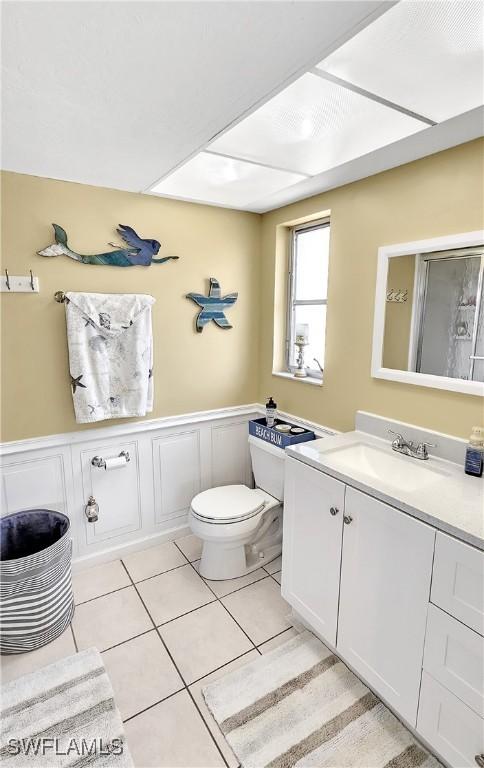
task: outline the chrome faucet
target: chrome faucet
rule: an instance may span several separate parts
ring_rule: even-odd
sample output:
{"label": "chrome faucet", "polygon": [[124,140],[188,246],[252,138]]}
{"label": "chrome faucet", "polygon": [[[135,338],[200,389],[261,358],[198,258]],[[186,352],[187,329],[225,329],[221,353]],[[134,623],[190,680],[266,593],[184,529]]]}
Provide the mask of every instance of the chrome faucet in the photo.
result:
{"label": "chrome faucet", "polygon": [[423,442],[416,444],[413,441],[407,440],[399,433],[395,432],[392,430],[388,430],[390,434],[395,435],[395,437],[392,442],[392,449],[397,452],[421,460],[427,460],[429,457],[427,447],[436,447],[436,444],[434,444]]}

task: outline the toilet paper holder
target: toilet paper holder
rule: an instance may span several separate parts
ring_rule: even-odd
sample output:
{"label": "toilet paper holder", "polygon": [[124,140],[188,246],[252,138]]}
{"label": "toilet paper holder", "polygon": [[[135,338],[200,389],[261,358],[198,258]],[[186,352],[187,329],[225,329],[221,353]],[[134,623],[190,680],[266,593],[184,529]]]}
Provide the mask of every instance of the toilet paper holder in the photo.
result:
{"label": "toilet paper holder", "polygon": [[[97,468],[106,469],[106,461],[103,457],[96,456],[91,459],[91,465]],[[128,451],[122,451],[118,454],[118,458],[124,457],[126,463],[130,462],[130,456]]]}

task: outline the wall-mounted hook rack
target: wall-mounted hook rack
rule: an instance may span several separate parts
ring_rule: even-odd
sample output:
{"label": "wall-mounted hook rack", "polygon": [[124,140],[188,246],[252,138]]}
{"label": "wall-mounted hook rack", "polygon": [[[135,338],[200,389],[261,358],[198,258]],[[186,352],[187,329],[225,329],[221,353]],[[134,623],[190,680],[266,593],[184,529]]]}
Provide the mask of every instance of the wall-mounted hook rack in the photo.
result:
{"label": "wall-mounted hook rack", "polygon": [[391,288],[387,293],[386,297],[386,301],[392,303],[405,303],[408,298],[408,289],[401,289],[403,288],[395,289]]}
{"label": "wall-mounted hook rack", "polygon": [[0,277],[0,292],[21,293],[39,293],[39,278],[34,276],[33,275],[31,270],[29,270],[29,275],[26,276],[10,275],[7,269],[5,269],[5,274]]}

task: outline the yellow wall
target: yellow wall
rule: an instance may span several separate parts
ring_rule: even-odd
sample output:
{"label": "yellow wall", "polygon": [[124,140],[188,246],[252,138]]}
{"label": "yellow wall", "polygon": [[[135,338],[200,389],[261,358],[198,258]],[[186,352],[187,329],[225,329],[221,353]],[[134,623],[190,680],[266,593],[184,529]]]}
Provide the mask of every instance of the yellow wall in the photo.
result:
{"label": "yellow wall", "polygon": [[[281,409],[341,430],[353,429],[355,411],[361,409],[467,438],[472,425],[482,423],[484,419],[482,400],[478,397],[380,380],[371,378],[370,371],[377,251],[379,246],[480,229],[484,226],[483,173],[483,140],[478,140],[288,206],[264,215],[262,225],[261,327],[259,400],[272,394]],[[272,376],[272,362],[280,358],[280,350],[273,348],[274,290],[276,262],[279,272],[281,259],[285,257],[281,225],[304,217],[320,215],[330,208],[331,226],[325,378],[322,388]],[[277,291],[276,324],[282,322],[283,301]]]}
{"label": "yellow wall", "polygon": [[[483,142],[476,141],[274,211],[263,216],[9,173],[2,175],[2,262],[11,274],[27,274],[30,267],[40,279],[41,292],[37,295],[2,295],[2,441],[95,427],[75,424],[69,383],[64,308],[53,300],[55,290],[152,293],[157,299],[154,309],[155,371],[155,417],[259,401],[272,394],[281,409],[342,430],[353,428],[355,410],[362,409],[465,437],[473,424],[484,421],[482,401],[476,397],[371,379],[370,367],[377,252],[378,246],[483,228]],[[285,222],[324,214],[331,210],[331,232],[325,381],[322,388],[272,376],[272,358],[280,360],[285,306]],[[142,235],[162,240],[160,255],[176,254],[180,261],[146,268],[118,268],[82,265],[63,257],[49,259],[36,256],[36,251],[52,242],[51,221],[65,227],[72,249],[93,254],[115,237],[114,226],[120,222],[134,227]],[[194,331],[195,305],[183,297],[190,291],[205,292],[210,275],[219,278],[223,292],[239,291],[239,300],[229,312],[235,328],[226,332],[212,325],[199,334]],[[275,312],[277,349],[273,350]]]}
{"label": "yellow wall", "polygon": [[[2,178],[2,265],[12,275],[26,275],[30,268],[40,281],[40,294],[2,294],[2,441],[11,440],[112,424],[116,421],[81,426],[75,423],[69,382],[64,307],[53,300],[55,290],[150,293],[157,299],[153,311],[155,398],[154,411],[148,418],[254,402],[257,398],[257,352],[259,320],[258,288],[260,216],[252,214],[4,172]],[[179,261],[143,268],[123,268],[83,265],[63,256],[43,259],[35,252],[53,242],[52,221],[64,226],[73,250],[88,253],[103,251],[109,240],[119,241],[114,229],[118,223],[129,224],[143,236],[161,240],[160,255],[179,255]],[[183,296],[190,291],[205,293],[209,276],[218,278],[223,292],[239,291],[239,300],[228,312],[234,329],[225,331],[211,324],[200,334],[193,329],[198,307]]]}
{"label": "yellow wall", "polygon": [[407,298],[406,302],[386,302],[385,309],[385,318],[382,367],[400,370],[408,370],[408,363],[410,339],[416,259],[415,255],[403,255],[389,259],[388,267],[387,290],[407,290]]}

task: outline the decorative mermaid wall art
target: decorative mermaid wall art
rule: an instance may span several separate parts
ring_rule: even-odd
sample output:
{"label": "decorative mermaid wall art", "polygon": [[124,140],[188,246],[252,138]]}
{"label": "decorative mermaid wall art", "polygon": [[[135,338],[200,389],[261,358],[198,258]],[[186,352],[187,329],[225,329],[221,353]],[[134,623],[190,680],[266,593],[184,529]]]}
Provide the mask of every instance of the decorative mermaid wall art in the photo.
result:
{"label": "decorative mermaid wall art", "polygon": [[162,258],[154,258],[158,253],[161,246],[160,242],[154,239],[143,239],[129,226],[120,224],[117,231],[126,244],[127,248],[114,243],[108,243],[115,250],[92,255],[82,255],[70,249],[67,242],[67,234],[61,226],[53,224],[55,239],[54,243],[37,252],[39,256],[50,257],[63,255],[85,264],[109,265],[122,267],[139,266],[149,266],[153,263],[162,264],[170,260],[177,260],[179,256],[169,256]]}

